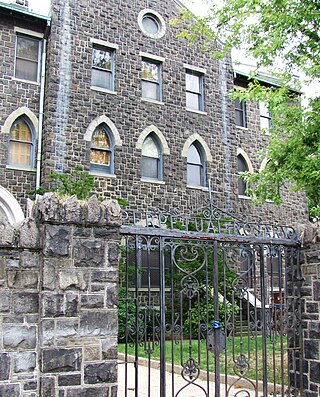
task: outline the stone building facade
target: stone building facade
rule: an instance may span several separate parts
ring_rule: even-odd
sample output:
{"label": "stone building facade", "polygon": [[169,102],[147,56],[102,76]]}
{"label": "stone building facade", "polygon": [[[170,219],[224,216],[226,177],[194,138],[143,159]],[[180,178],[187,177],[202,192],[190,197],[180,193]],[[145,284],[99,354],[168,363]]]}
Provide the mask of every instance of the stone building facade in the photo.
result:
{"label": "stone building facade", "polygon": [[[106,198],[125,198],[132,208],[157,207],[189,209],[199,208],[208,197],[209,185],[213,200],[219,208],[260,218],[265,222],[290,224],[307,221],[307,209],[305,197],[287,190],[283,190],[284,204],[280,207],[268,202],[263,207],[254,207],[250,198],[240,193],[238,180],[239,156],[249,170],[259,170],[263,161],[258,154],[269,138],[261,133],[258,103],[247,104],[245,126],[237,126],[235,106],[227,94],[237,82],[230,58],[221,61],[212,59],[197,46],[188,46],[187,42],[177,38],[178,29],[170,24],[171,19],[180,15],[181,3],[176,0],[144,0],[109,2],[98,0],[89,1],[53,0],[51,20],[31,14],[26,7],[1,5],[1,29],[4,42],[2,84],[4,94],[1,99],[1,157],[0,184],[4,192],[3,196],[12,194],[10,206],[3,197],[1,207],[8,217],[16,198],[22,209],[29,191],[48,184],[50,172],[71,172],[77,165],[95,175],[97,193]],[[15,121],[21,117],[31,132],[33,142],[16,142],[13,138]],[[31,154],[22,166],[13,162],[10,153],[18,154],[9,147],[28,144]],[[19,76],[19,62],[35,72],[27,77]],[[30,51],[27,56],[19,46],[19,40],[24,40]]]}

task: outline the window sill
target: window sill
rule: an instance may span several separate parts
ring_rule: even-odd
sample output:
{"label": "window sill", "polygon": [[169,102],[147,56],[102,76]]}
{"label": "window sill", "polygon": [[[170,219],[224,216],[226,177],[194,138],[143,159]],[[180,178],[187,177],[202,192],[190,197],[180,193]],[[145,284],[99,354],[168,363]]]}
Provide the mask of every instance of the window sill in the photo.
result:
{"label": "window sill", "polygon": [[115,91],[100,87],[94,86],[90,86],[90,89],[96,91],[109,94],[116,95],[117,95],[117,92]]}
{"label": "window sill", "polygon": [[6,165],[6,169],[15,170],[21,171],[32,172],[36,172],[36,169],[34,168],[25,168],[17,166]]}
{"label": "window sill", "polygon": [[143,182],[152,183],[150,184],[155,184],[164,185],[165,183],[165,181],[155,179],[141,178],[140,180]]}
{"label": "window sill", "polygon": [[191,189],[200,190],[204,192],[208,192],[209,191],[208,187],[201,186],[191,185],[187,185],[187,188]]}
{"label": "window sill", "polygon": [[251,200],[251,197],[250,196],[242,195],[238,195],[238,198],[246,200]]}
{"label": "window sill", "polygon": [[186,108],[186,111],[193,113],[204,115],[207,115],[207,112],[199,110],[192,109]]}
{"label": "window sill", "polygon": [[116,178],[116,175],[114,174],[110,174],[102,172],[94,171],[90,171],[89,173],[90,175],[102,177],[107,178]]}
{"label": "window sill", "polygon": [[29,80],[20,79],[15,77],[12,77],[12,81],[14,81],[18,82],[31,84],[33,85],[40,86],[40,83],[35,81]]}
{"label": "window sill", "polygon": [[141,101],[142,101],[154,104],[163,105],[164,105],[164,102],[157,100],[147,98],[143,98],[142,96]]}
{"label": "window sill", "polygon": [[246,127],[235,125],[236,128],[240,130],[244,130],[247,131],[248,129],[248,127]]}

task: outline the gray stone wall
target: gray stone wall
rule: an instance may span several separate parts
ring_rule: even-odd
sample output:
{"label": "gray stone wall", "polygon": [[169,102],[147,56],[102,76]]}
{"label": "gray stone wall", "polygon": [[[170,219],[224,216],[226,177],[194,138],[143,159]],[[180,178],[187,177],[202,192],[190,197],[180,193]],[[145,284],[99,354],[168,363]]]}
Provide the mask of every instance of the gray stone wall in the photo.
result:
{"label": "gray stone wall", "polygon": [[109,200],[101,203],[93,196],[85,205],[74,198],[61,202],[51,194],[46,194],[36,205],[27,219],[15,229],[7,225],[1,225],[0,244],[0,393],[1,397],[71,397],[88,395],[115,397],[117,389],[117,293],[120,210],[117,203]]}
{"label": "gray stone wall", "polygon": [[[302,260],[302,318],[303,338],[304,342],[303,347],[303,387],[305,391],[304,397],[318,397],[320,394],[320,243],[309,242],[305,246],[303,253]],[[313,241],[317,240],[317,233],[319,242],[319,230],[311,235]]]}
{"label": "gray stone wall", "polygon": [[[7,118],[16,110],[21,107],[26,107],[34,113],[38,117],[39,111],[40,85],[36,83],[19,80],[14,78],[15,57],[16,35],[14,29],[16,27],[40,33],[44,32],[46,23],[42,21],[37,24],[34,19],[32,22],[26,18],[21,19],[11,13],[11,15],[0,15],[0,34],[2,46],[2,50],[0,56],[0,83],[1,87],[0,108],[0,184],[14,195],[20,203],[24,203],[28,193],[35,189],[35,170],[25,170],[7,166],[8,162],[8,142],[9,136],[7,133],[3,133],[2,128]],[[38,147],[35,147],[35,154]]]}

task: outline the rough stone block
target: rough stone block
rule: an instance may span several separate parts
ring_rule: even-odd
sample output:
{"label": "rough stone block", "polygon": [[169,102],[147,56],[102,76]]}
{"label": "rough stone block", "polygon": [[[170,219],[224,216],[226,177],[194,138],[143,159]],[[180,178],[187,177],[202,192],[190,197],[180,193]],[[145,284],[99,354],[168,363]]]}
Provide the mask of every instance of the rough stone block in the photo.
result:
{"label": "rough stone block", "polygon": [[40,218],[44,221],[57,221],[59,218],[59,207],[60,205],[59,200],[55,194],[51,192],[43,194],[43,197],[39,198],[36,205],[34,209],[34,214],[37,214],[38,211],[40,215]]}
{"label": "rough stone block", "polygon": [[7,246],[9,246],[13,244],[14,240],[14,230],[13,226],[6,220],[7,219],[1,218],[0,225],[0,245]]}
{"label": "rough stone block", "polygon": [[87,202],[87,219],[88,223],[95,224],[99,223],[100,219],[101,219],[102,211],[99,200],[98,199],[94,194],[93,196],[91,196]]}
{"label": "rough stone block", "polygon": [[67,270],[61,270],[59,273],[59,283],[60,289],[64,291],[67,290],[79,290],[83,291],[87,288],[88,280],[88,275],[86,272],[77,270],[78,269],[69,269]]}
{"label": "rough stone block", "polygon": [[14,354],[14,371],[15,373],[26,372],[32,372],[35,370],[36,364],[36,353],[34,352],[18,352]]}
{"label": "rough stone block", "polygon": [[68,343],[72,337],[72,340],[78,336],[78,319],[64,319],[62,320],[57,320],[56,323],[56,330],[55,335],[56,341],[60,344],[68,344]]}
{"label": "rough stone block", "polygon": [[55,397],[55,379],[51,377],[43,377],[41,378],[40,387],[40,396],[43,397]]}
{"label": "rough stone block", "polygon": [[75,195],[73,195],[65,200],[63,203],[63,216],[62,223],[73,223],[77,224],[82,222],[82,208],[80,203]]}
{"label": "rough stone block", "polygon": [[1,314],[10,312],[10,311],[11,293],[8,291],[4,291],[0,292],[0,312]]}
{"label": "rough stone block", "polygon": [[103,336],[117,333],[117,313],[114,311],[96,312],[98,311],[87,311],[82,314],[80,321],[80,336]]}
{"label": "rough stone block", "polygon": [[309,337],[312,339],[316,340],[320,340],[320,321],[313,321],[315,322],[311,322],[310,325]]}
{"label": "rough stone block", "polygon": [[81,370],[82,353],[82,349],[79,348],[71,349],[55,348],[57,349],[44,349],[42,352],[42,369],[44,373],[49,373],[72,372]]}
{"label": "rough stone block", "polygon": [[313,296],[315,301],[319,302],[320,300],[320,281],[314,281],[313,284]]}
{"label": "rough stone block", "polygon": [[116,308],[118,305],[118,289],[117,284],[108,284],[106,288],[107,297],[106,302],[106,307],[109,308]]}
{"label": "rough stone block", "polygon": [[119,258],[119,253],[118,249],[119,245],[117,242],[109,242],[108,245],[108,264],[112,266],[118,266]]}
{"label": "rough stone block", "polygon": [[116,282],[118,279],[118,270],[115,268],[111,268],[111,269],[95,271],[92,272],[91,278],[92,282],[99,282],[103,283],[110,282]]}
{"label": "rough stone block", "polygon": [[117,338],[115,337],[112,337],[102,340],[102,358],[106,360],[115,359],[116,359],[118,355],[118,351]]}
{"label": "rough stone block", "polygon": [[106,224],[112,226],[120,226],[121,224],[121,210],[120,206],[116,200],[104,200],[101,205],[104,207]]}
{"label": "rough stone block", "polygon": [[88,362],[91,361],[101,361],[101,350],[99,345],[97,346],[85,346],[84,349],[84,360]]}
{"label": "rough stone block", "polygon": [[21,267],[24,268],[39,268],[39,262],[40,264],[39,255],[37,252],[23,251],[21,254]]}
{"label": "rough stone block", "polygon": [[310,380],[315,383],[320,384],[320,362],[311,361],[310,364]]}
{"label": "rough stone block", "polygon": [[74,317],[78,315],[79,305],[79,299],[78,295],[72,294],[52,294],[46,293],[43,297],[43,303],[44,317],[62,317],[60,316]]}
{"label": "rough stone block", "polygon": [[109,397],[109,387],[103,386],[105,387],[90,387],[85,388],[68,389],[67,392],[66,397]]}
{"label": "rough stone block", "polygon": [[52,258],[53,259],[48,259],[44,260],[43,265],[43,270],[42,285],[44,290],[55,290],[56,288],[56,278],[57,260]]}
{"label": "rough stone block", "polygon": [[0,381],[5,381],[9,379],[10,371],[10,355],[7,353],[0,353]]}
{"label": "rough stone block", "polygon": [[39,297],[38,293],[32,293],[26,292],[24,293],[14,293],[13,296],[13,307],[14,313],[19,314],[38,314],[39,310]]}
{"label": "rough stone block", "polygon": [[45,229],[45,233],[44,254],[47,256],[65,257],[70,255],[70,247],[71,231],[70,227],[62,226],[46,225]]}
{"label": "rough stone block", "polygon": [[88,295],[82,295],[81,298],[81,308],[93,309],[97,309],[105,307],[104,306],[104,295],[102,294],[92,294]]}
{"label": "rough stone block", "polygon": [[23,388],[25,391],[36,390],[38,385],[39,384],[35,381],[30,381],[25,383]]}
{"label": "rough stone block", "polygon": [[58,376],[58,385],[61,386],[76,386],[81,385],[81,375],[79,374],[73,374],[71,375],[62,375]]}
{"label": "rough stone block", "polygon": [[20,385],[18,384],[0,384],[0,396],[3,397],[20,397]]}
{"label": "rough stone block", "polygon": [[74,263],[76,267],[104,267],[105,263],[105,245],[103,241],[97,240],[82,240],[74,239]]}
{"label": "rough stone block", "polygon": [[5,348],[9,350],[14,350],[18,348],[21,349],[35,349],[36,345],[36,327],[34,326],[26,327],[28,326],[17,326],[13,325],[11,326],[5,325],[3,328],[3,343]]}
{"label": "rough stone block", "polygon": [[55,330],[55,324],[54,320],[42,320],[40,327],[41,343],[41,345],[46,346],[51,346],[54,344]]}
{"label": "rough stone block", "polygon": [[38,273],[34,271],[11,271],[7,273],[8,281],[8,286],[9,288],[18,289],[36,289],[38,286]]}
{"label": "rough stone block", "polygon": [[20,226],[19,229],[20,232],[19,237],[19,245],[20,247],[31,248],[35,248],[39,247],[39,231],[37,226],[35,222],[32,218],[26,218]]}
{"label": "rough stone block", "polygon": [[109,383],[113,383],[117,381],[117,365],[115,362],[105,363],[90,364],[84,367],[84,380],[86,384]]}

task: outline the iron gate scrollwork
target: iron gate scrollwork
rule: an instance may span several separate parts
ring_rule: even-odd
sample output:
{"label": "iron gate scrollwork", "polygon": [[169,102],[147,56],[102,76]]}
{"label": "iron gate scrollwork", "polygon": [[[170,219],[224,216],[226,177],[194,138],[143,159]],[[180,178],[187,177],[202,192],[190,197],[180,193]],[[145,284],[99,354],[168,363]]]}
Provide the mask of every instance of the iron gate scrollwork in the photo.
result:
{"label": "iron gate scrollwork", "polygon": [[219,397],[302,396],[302,382],[297,373],[301,373],[301,350],[302,342],[301,325],[299,247],[296,234],[292,228],[251,223],[225,213],[210,204],[199,215],[183,217],[178,211],[124,212],[123,216],[119,296],[119,397],[179,397],[188,396]]}

